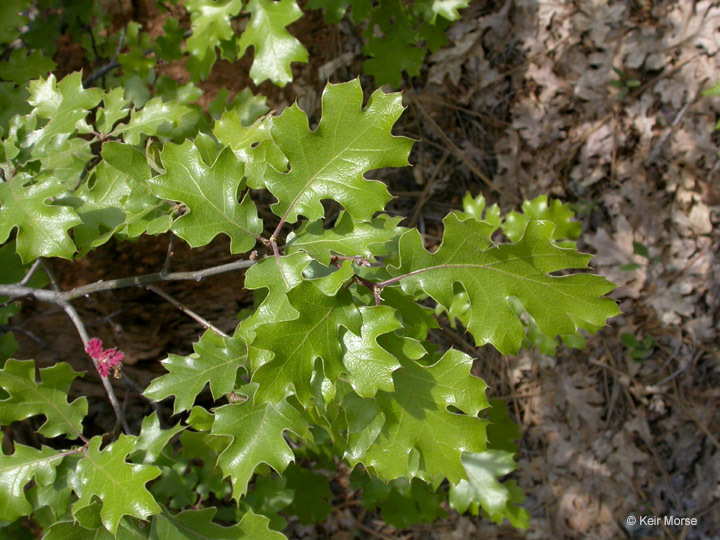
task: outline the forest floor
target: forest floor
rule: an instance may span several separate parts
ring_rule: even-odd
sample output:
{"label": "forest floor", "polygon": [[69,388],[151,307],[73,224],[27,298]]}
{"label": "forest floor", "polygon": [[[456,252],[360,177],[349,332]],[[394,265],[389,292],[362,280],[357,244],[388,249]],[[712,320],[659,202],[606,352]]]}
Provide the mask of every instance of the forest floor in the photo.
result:
{"label": "forest floor", "polygon": [[[580,248],[595,255],[590,266],[619,286],[612,294],[623,312],[578,351],[561,347],[552,357],[533,350],[507,357],[472,346],[444,320],[437,338],[478,358],[474,372],[489,384],[488,396],[504,400],[522,431],[515,479],[526,494],[531,526],[524,532],[483,519],[452,514],[441,522],[398,531],[352,505],[339,510],[318,528],[290,524],[293,537],[351,539],[354,524],[361,523],[367,538],[462,540],[476,538],[583,539],[640,538],[720,539],[720,232],[720,132],[712,131],[720,113],[720,98],[703,97],[700,92],[720,78],[720,4],[708,1],[594,0],[509,0],[496,2],[476,0],[449,30],[449,44],[429,58],[421,76],[408,82],[403,96],[408,107],[395,132],[418,139],[410,159],[415,167],[378,174],[397,196],[390,212],[407,218],[403,225],[420,227],[430,247],[438,242],[443,215],[459,206],[465,192],[480,193],[506,211],[517,208],[522,200],[544,194],[571,203],[583,225]],[[202,329],[174,308],[145,290],[121,290],[81,300],[77,306],[96,334],[126,350],[128,372],[142,387],[163,371],[158,362],[169,352],[186,355]],[[321,66],[333,82],[346,81],[359,73],[361,44],[351,26],[327,27],[316,11],[290,29],[310,51],[311,64],[295,66],[295,82],[280,90],[266,83],[259,88],[277,111],[296,100],[315,122],[320,116]],[[110,243],[78,262],[54,265],[62,285],[68,288],[95,280],[157,271],[164,262],[167,237],[131,244]],[[43,338],[43,345],[18,334],[23,354],[45,364],[70,357],[83,359],[81,346],[62,311],[23,310],[22,326]],[[209,279],[202,283],[167,284],[167,291],[225,330],[234,328],[237,312],[253,300],[227,279]],[[247,85],[247,66],[219,62],[203,88],[209,101],[223,86],[235,92]],[[217,242],[193,252],[178,244],[174,264],[185,270],[222,263],[227,246]],[[698,518],[696,526],[628,525],[628,516]],[[98,432],[106,430],[103,407],[94,407]],[[79,389],[102,402],[98,384]],[[143,415],[142,403],[132,399],[128,414]],[[182,65],[163,68],[183,78]],[[149,29],[163,24],[152,17],[145,21]],[[346,63],[328,63],[341,56]]]}

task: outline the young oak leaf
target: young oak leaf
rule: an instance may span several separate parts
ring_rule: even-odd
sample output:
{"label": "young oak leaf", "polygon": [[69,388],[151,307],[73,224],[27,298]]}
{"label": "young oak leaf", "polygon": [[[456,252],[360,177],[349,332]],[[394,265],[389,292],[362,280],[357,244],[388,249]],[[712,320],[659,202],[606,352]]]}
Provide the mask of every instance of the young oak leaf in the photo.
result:
{"label": "young oak leaf", "polygon": [[30,82],[29,86],[30,94],[29,103],[34,106],[33,113],[40,118],[49,119],[48,123],[37,132],[33,138],[37,157],[41,157],[42,149],[48,141],[59,135],[67,137],[76,130],[80,133],[87,133],[93,130],[85,120],[89,112],[93,108],[102,100],[104,92],[100,89],[84,89],[82,85],[82,73],[74,72],[57,83],[55,77],[52,73],[45,79],[40,78]]}
{"label": "young oak leaf", "polygon": [[214,399],[218,399],[231,392],[235,384],[237,371],[241,367],[246,356],[246,348],[244,342],[236,337],[224,338],[216,334],[211,330],[207,330],[193,346],[195,353],[188,356],[171,355],[161,363],[170,372],[154,379],[144,392],[145,397],[158,401],[175,394],[174,414],[191,408],[196,397],[208,383]]}
{"label": "young oak leaf", "polygon": [[301,413],[282,398],[278,403],[260,403],[249,400],[245,402],[222,406],[215,411],[215,418],[211,431],[212,435],[223,435],[232,437],[232,441],[219,455],[217,462],[225,476],[230,476],[233,486],[233,497],[238,498],[246,493],[248,482],[259,464],[265,463],[281,474],[290,462],[294,460],[294,455],[283,435],[285,431],[290,431],[300,437],[311,439],[308,422]]}
{"label": "young oak leaf", "polygon": [[292,71],[290,66],[292,62],[308,62],[308,53],[301,43],[286,30],[287,26],[302,17],[302,12],[295,0],[249,0],[245,10],[251,12],[251,19],[240,37],[238,59],[243,56],[249,46],[254,46],[254,58],[250,73],[253,82],[257,85],[268,79],[278,86],[283,86],[293,80]]}
{"label": "young oak leaf", "polygon": [[68,363],[59,363],[40,370],[41,381],[38,385],[35,379],[35,360],[19,360],[11,359],[6,362],[4,369],[0,370],[0,387],[9,392],[9,397],[0,401],[0,424],[5,425],[37,415],[44,415],[46,419],[37,432],[47,437],[55,437],[63,434],[72,439],[78,438],[82,432],[82,421],[87,413],[88,403],[85,397],[78,398],[71,403],[67,401],[68,392],[73,380],[82,373],[74,371]]}
{"label": "young oak leaf", "polygon": [[17,252],[24,263],[31,262],[41,256],[71,259],[76,250],[75,244],[66,231],[82,222],[74,210],[65,206],[48,204],[48,200],[63,193],[66,189],[64,185],[51,179],[41,180],[34,184],[30,183],[31,179],[26,175],[20,174],[6,182],[0,182],[0,243],[5,243],[13,229],[17,227]]}
{"label": "young oak leaf", "polygon": [[128,515],[145,520],[149,515],[158,513],[162,510],[145,486],[148,481],[152,480],[161,474],[161,470],[156,466],[130,464],[125,461],[127,456],[133,450],[137,437],[122,434],[119,439],[101,451],[100,446],[103,438],[99,436],[93,437],[89,442],[83,459],[79,461],[76,471],[70,481],[79,498],[70,509],[74,515],[91,505],[96,496],[102,502],[101,519],[103,525],[112,535],[116,533],[119,523],[123,516]]}
{"label": "young oak leaf", "polygon": [[[436,475],[444,475],[454,484],[467,477],[461,460],[462,452],[480,452],[486,449],[486,421],[477,417],[478,412],[489,406],[484,393],[487,386],[482,380],[471,375],[472,358],[458,351],[450,349],[434,364],[428,367],[406,357],[399,351],[400,341],[393,338],[390,348],[402,366],[393,372],[394,392],[379,391],[373,400],[363,400],[366,416],[371,416],[374,410],[375,418],[360,424],[349,419],[348,447],[345,454],[352,465],[361,462],[383,480],[390,481],[400,477],[417,477],[431,482]],[[448,410],[449,405],[463,413]],[[348,409],[347,413],[358,414]]]}
{"label": "young oak leaf", "polygon": [[579,327],[591,332],[604,325],[607,319],[620,313],[614,300],[601,297],[613,289],[613,285],[603,277],[587,274],[553,276],[549,273],[570,269],[586,268],[591,255],[581,254],[574,249],[558,247],[552,240],[555,226],[552,222],[530,220],[519,243],[495,246],[490,238],[494,225],[472,219],[461,220],[456,214],[450,214],[443,221],[445,228],[442,245],[435,253],[427,253],[417,230],[405,232],[399,243],[400,267],[388,267],[394,277],[383,284],[399,282],[406,293],[417,294],[423,291],[449,310],[453,302],[453,286],[457,281],[464,287],[470,302],[468,329],[478,346],[489,342],[504,354],[517,353],[525,336],[525,330],[509,303],[511,297],[517,298],[545,335],[550,336],[575,334]]}
{"label": "young oak leaf", "polygon": [[258,218],[256,208],[248,194],[238,203],[238,190],[244,186],[243,173],[244,167],[229,148],[222,150],[211,167],[206,165],[198,148],[193,142],[187,140],[180,145],[169,143],[164,146],[161,156],[166,172],[149,180],[152,192],[159,197],[183,203],[187,206],[188,212],[176,219],[172,226],[174,232],[189,243],[191,247],[206,245],[220,233],[224,233],[231,238],[231,253],[241,253],[252,249],[262,230],[262,221]]}
{"label": "young oak leaf", "polygon": [[382,210],[391,197],[383,183],[365,179],[363,174],[373,169],[405,166],[413,141],[409,138],[392,136],[391,129],[403,110],[401,94],[385,94],[380,90],[373,93],[364,109],[362,107],[363,95],[359,79],[347,83],[327,85],[322,96],[323,114],[315,132],[309,129],[307,115],[295,105],[285,110],[281,116],[271,119],[270,130],[274,141],[290,162],[290,171],[283,173],[268,167],[265,171],[264,183],[278,200],[272,207],[273,213],[294,224],[300,214],[313,221],[325,216],[321,200],[332,199],[340,203],[355,220],[368,222],[377,211]]}
{"label": "young oak leaf", "polygon": [[493,522],[501,524],[506,517],[515,528],[528,528],[529,514],[520,504],[524,501],[524,495],[522,491],[514,482],[500,483],[498,478],[511,472],[517,468],[513,452],[495,449],[477,453],[468,452],[462,456],[462,461],[466,471],[468,479],[462,479],[459,483],[450,485],[449,500],[452,507],[462,514],[469,510],[474,515],[478,515],[481,506]]}

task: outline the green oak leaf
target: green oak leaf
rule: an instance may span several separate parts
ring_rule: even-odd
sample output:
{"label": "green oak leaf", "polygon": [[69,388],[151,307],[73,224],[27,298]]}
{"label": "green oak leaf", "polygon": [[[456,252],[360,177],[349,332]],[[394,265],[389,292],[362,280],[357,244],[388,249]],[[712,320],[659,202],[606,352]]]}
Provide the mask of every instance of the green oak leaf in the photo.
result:
{"label": "green oak leaf", "polygon": [[230,444],[219,454],[217,463],[225,476],[230,476],[233,487],[233,497],[238,498],[247,492],[248,482],[260,464],[267,464],[281,474],[294,458],[293,453],[283,435],[285,431],[289,431],[302,438],[311,439],[309,424],[299,411],[282,398],[278,403],[254,403],[250,400],[245,402],[222,406],[215,411],[215,418],[211,434],[232,437]]}
{"label": "green oak leaf", "polygon": [[74,72],[56,83],[55,75],[51,74],[45,79],[41,78],[31,81],[29,85],[30,95],[28,102],[34,106],[33,112],[38,118],[49,119],[48,123],[42,128],[34,138],[35,149],[34,154],[39,157],[43,154],[42,150],[46,143],[56,136],[68,137],[72,132],[88,133],[93,130],[85,120],[90,110],[96,106],[102,100],[103,91],[96,88],[85,90],[82,85],[82,73]]}
{"label": "green oak leaf", "polygon": [[61,521],[53,524],[46,531],[43,540],[147,540],[149,533],[141,528],[141,524],[134,520],[122,519],[115,534],[111,534],[100,524],[96,527],[92,529],[84,527],[75,521]]}
{"label": "green oak leaf", "polygon": [[395,310],[387,306],[360,307],[363,321],[360,335],[350,332],[345,333],[343,340],[346,350],[343,357],[343,363],[349,375],[349,381],[356,393],[362,397],[371,398],[380,390],[391,392],[394,390],[392,373],[400,367],[400,362],[391,354],[380,346],[377,341],[378,336],[392,332],[402,326],[395,316]]}
{"label": "green oak leaf", "polygon": [[283,474],[289,488],[294,490],[296,495],[291,503],[284,510],[284,514],[297,516],[302,524],[307,525],[323,522],[332,511],[333,507],[330,503],[333,497],[329,487],[329,479],[323,475],[296,465],[291,464]]}
{"label": "green oak leaf", "polygon": [[[54,481],[56,473],[56,468],[62,460],[62,455],[56,450],[43,445],[40,450],[15,443],[15,449],[13,454],[7,455],[0,449],[0,526],[7,525],[22,516],[30,515],[33,509],[25,494],[25,486],[35,478],[39,485],[46,486]],[[0,404],[0,413],[3,408]]]}
{"label": "green oak leaf", "polygon": [[127,106],[131,103],[124,98],[124,89],[121,87],[117,87],[105,95],[103,99],[103,107],[99,108],[97,115],[97,119],[96,124],[100,133],[107,134],[111,132],[116,122],[126,117],[130,112]]}
{"label": "green oak leaf", "polygon": [[462,452],[480,452],[486,449],[486,421],[477,417],[478,412],[488,406],[485,394],[486,385],[482,380],[471,375],[472,359],[459,351],[449,350],[434,364],[426,367],[400,354],[395,345],[391,350],[400,361],[402,367],[393,372],[394,393],[379,391],[373,400],[366,399],[354,406],[362,405],[366,419],[363,423],[349,420],[349,443],[346,455],[352,465],[361,462],[383,480],[389,481],[402,477],[418,477],[429,482],[439,474],[456,483],[466,476],[461,460]]}
{"label": "green oak leaf", "polygon": [[34,178],[36,182],[52,181],[62,183],[67,189],[75,189],[84,174],[86,168],[93,158],[93,154],[90,141],[77,137],[64,138],[57,137],[47,143],[43,149],[44,155],[40,157],[41,173]]}
{"label": "green oak leaf", "polygon": [[141,454],[142,462],[146,464],[155,462],[165,448],[173,437],[185,429],[182,425],[177,424],[168,429],[161,429],[160,421],[155,410],[151,415],[144,417],[139,436],[132,452],[131,457],[135,457],[136,454]]}
{"label": "green oak leaf", "polygon": [[159,97],[155,97],[146,103],[143,108],[139,110],[133,109],[128,122],[117,126],[109,135],[116,137],[122,136],[126,143],[133,145],[138,145],[144,137],[155,136],[162,132],[163,126],[167,124],[177,126],[185,114],[190,112],[190,108],[176,101],[165,102]]}
{"label": "green oak leaf", "polygon": [[9,393],[10,397],[0,400],[0,424],[5,425],[37,415],[44,415],[46,419],[37,432],[48,437],[64,435],[72,439],[78,438],[82,432],[82,421],[87,413],[88,407],[87,399],[83,396],[71,402],[67,401],[68,392],[73,380],[82,373],[73,370],[69,364],[62,362],[40,370],[41,383],[35,381],[35,360],[19,360],[11,359],[6,362],[4,369],[0,370],[0,386]]}
{"label": "green oak leaf", "polygon": [[363,175],[372,169],[405,166],[413,141],[409,138],[392,136],[391,129],[403,110],[401,94],[385,94],[379,90],[373,93],[364,109],[362,107],[363,95],[359,79],[347,83],[327,85],[322,97],[323,115],[315,131],[309,129],[307,116],[295,105],[285,110],[281,116],[270,120],[270,129],[273,139],[290,163],[290,171],[281,173],[271,168],[266,169],[264,181],[267,187],[279,201],[272,206],[273,213],[294,224],[300,214],[313,221],[325,216],[320,200],[333,199],[340,203],[353,218],[359,221],[369,221],[377,211],[381,211],[391,198],[384,183],[366,180]]}
{"label": "green oak leaf", "polygon": [[[341,363],[342,347],[340,332],[343,327],[359,336],[362,320],[361,312],[354,306],[350,292],[343,290],[334,296],[328,296],[330,291],[324,291],[315,283],[305,281],[286,294],[290,305],[302,315],[293,320],[264,324],[255,329],[256,336],[250,349],[250,361],[254,369],[252,380],[260,385],[254,399],[259,402],[276,402],[294,393],[303,405],[309,405],[312,394],[311,385],[316,359],[321,358],[323,365],[322,371],[330,381],[334,381],[345,369]],[[260,354],[258,349],[273,352],[272,359],[266,361],[266,356]]]}
{"label": "green oak leaf", "polygon": [[287,520],[278,513],[292,503],[295,494],[294,490],[286,488],[287,480],[282,476],[271,474],[266,475],[256,475],[253,479],[251,491],[243,497],[243,503],[248,505],[255,512],[269,518],[271,527],[278,530],[283,530],[287,525]]}
{"label": "green oak leaf", "polygon": [[391,32],[387,38],[372,37],[367,43],[364,49],[365,53],[371,57],[363,63],[363,72],[373,77],[376,84],[380,86],[388,84],[394,88],[400,88],[403,84],[402,72],[405,71],[411,78],[419,75],[427,50],[423,48],[405,40],[400,33]]}
{"label": "green oak leaf", "polygon": [[0,62],[0,79],[11,81],[18,85],[23,84],[30,80],[42,76],[55,69],[56,65],[51,59],[45,56],[39,51],[35,51],[29,55],[26,49],[14,49],[6,61]]}
{"label": "green oak leaf", "polygon": [[612,290],[613,285],[602,277],[588,274],[553,276],[551,272],[586,267],[592,256],[579,253],[574,249],[558,247],[552,240],[555,226],[552,222],[530,220],[519,243],[496,246],[491,240],[493,225],[471,219],[461,220],[456,214],[450,214],[444,220],[445,229],[442,244],[436,252],[431,254],[424,249],[420,235],[416,230],[406,232],[399,241],[400,266],[388,269],[405,292],[416,296],[424,291],[447,309],[453,304],[455,282],[460,283],[467,293],[470,303],[470,314],[467,327],[478,346],[489,342],[504,354],[517,353],[525,337],[523,324],[510,306],[509,299],[515,297],[533,318],[542,332],[548,336],[575,334],[580,327],[591,332],[604,325],[607,319],[619,313],[615,300],[600,297]]}
{"label": "green oak leaf", "polygon": [[522,214],[512,211],[506,215],[502,228],[505,235],[514,242],[520,241],[529,220],[544,220],[552,222],[556,226],[552,236],[553,241],[566,240],[565,242],[558,242],[559,246],[574,248],[576,244],[573,240],[578,238],[582,230],[582,223],[572,220],[575,214],[570,208],[570,204],[565,204],[558,200],[554,200],[549,203],[547,195],[541,195],[531,201],[527,200],[522,203]]}
{"label": "green oak leaf", "polygon": [[303,281],[303,272],[310,262],[309,257],[303,253],[296,253],[288,256],[280,256],[279,261],[273,257],[268,257],[258,262],[246,272],[244,285],[246,289],[253,290],[267,289],[264,295],[256,294],[256,299],[261,302],[250,317],[242,321],[240,328],[242,335],[248,337],[252,329],[267,322],[276,322],[295,319],[299,314],[292,306],[287,297],[287,293]]}
{"label": "green oak leaf", "polygon": [[241,253],[252,249],[263,228],[262,222],[257,216],[257,210],[248,193],[238,204],[238,190],[244,186],[243,165],[228,147],[221,152],[212,166],[205,165],[198,147],[192,141],[185,141],[182,145],[166,144],[161,155],[166,172],[149,180],[152,191],[156,196],[183,203],[187,206],[188,212],[176,219],[172,226],[174,232],[189,243],[191,247],[206,245],[219,234],[224,233],[231,238],[231,253]]}
{"label": "green oak leaf", "polygon": [[208,383],[214,399],[218,399],[231,392],[235,384],[238,367],[244,367],[246,348],[244,342],[236,337],[224,338],[216,334],[211,330],[207,330],[193,346],[195,353],[188,356],[171,355],[161,363],[170,373],[155,378],[144,392],[145,397],[158,401],[175,394],[174,414],[191,408],[196,397]]}
{"label": "green oak leaf", "polygon": [[285,536],[268,528],[269,519],[264,516],[255,514],[251,511],[246,512],[238,523],[230,527],[225,527],[212,522],[217,509],[213,507],[196,510],[186,510],[174,515],[165,512],[154,516],[150,532],[150,540],[286,540]]}
{"label": "green oak leaf", "polygon": [[444,492],[425,482],[416,478],[409,481],[403,477],[389,482],[385,482],[356,467],[351,474],[351,488],[356,489],[362,489],[362,506],[372,511],[379,507],[384,522],[400,529],[408,528],[419,523],[430,523],[447,516],[447,512],[441,507],[446,497]]}
{"label": "green oak leaf", "polygon": [[375,261],[374,256],[391,254],[393,245],[403,230],[397,224],[404,218],[398,217],[392,218],[384,214],[374,218],[369,222],[356,223],[349,214],[341,211],[334,226],[329,229],[324,229],[322,220],[304,223],[297,229],[288,235],[285,248],[288,254],[301,250],[305,252],[323,265],[330,265],[332,255],[357,256],[365,258],[369,261]]}
{"label": "green oak leaf", "polygon": [[75,211],[66,207],[48,204],[48,200],[61,194],[66,188],[60,183],[47,179],[33,184],[26,174],[19,174],[6,182],[0,182],[0,243],[5,242],[13,229],[17,228],[17,251],[24,263],[31,262],[39,257],[56,257],[71,259],[76,250],[75,244],[66,231],[82,222]]}
{"label": "green oak leaf", "polygon": [[462,514],[469,510],[473,515],[477,515],[481,506],[493,522],[501,524],[506,517],[514,527],[524,529],[528,527],[529,517],[528,511],[520,506],[524,499],[524,495],[514,482],[500,483],[498,478],[511,472],[517,468],[512,452],[501,450],[488,450],[478,453],[469,452],[462,456],[462,461],[466,471],[468,479],[462,479],[456,484],[451,484],[449,495],[450,506]]}
{"label": "green oak leaf", "polygon": [[200,79],[205,79],[216,59],[215,47],[223,41],[231,39],[235,34],[232,24],[231,18],[238,15],[243,5],[243,0],[188,0],[185,5],[190,14],[193,34],[186,40],[186,49],[193,60],[191,72],[198,74]]}
{"label": "green oak leaf", "polygon": [[278,86],[282,86],[292,81],[293,75],[290,66],[292,62],[307,62],[308,56],[307,51],[297,39],[287,32],[285,27],[302,17],[302,12],[295,0],[250,0],[244,10],[251,13],[251,19],[240,37],[238,58],[242,57],[250,46],[254,47],[254,58],[250,73],[253,82],[257,85],[268,79]]}
{"label": "green oak leaf", "polygon": [[83,459],[79,461],[76,471],[71,480],[73,488],[80,498],[72,505],[73,516],[92,504],[95,497],[99,498],[102,503],[101,517],[102,525],[114,535],[123,516],[128,515],[144,520],[150,515],[158,513],[162,510],[144,485],[161,474],[161,470],[154,466],[129,464],[125,460],[128,454],[132,451],[137,438],[122,434],[115,442],[100,450],[102,437],[96,436],[90,440]]}

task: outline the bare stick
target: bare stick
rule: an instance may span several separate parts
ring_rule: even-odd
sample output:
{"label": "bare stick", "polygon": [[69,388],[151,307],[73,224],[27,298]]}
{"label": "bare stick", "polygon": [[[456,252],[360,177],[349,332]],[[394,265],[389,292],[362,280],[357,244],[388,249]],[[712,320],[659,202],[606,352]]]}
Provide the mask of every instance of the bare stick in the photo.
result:
{"label": "bare stick", "polygon": [[182,311],[202,325],[204,327],[213,331],[222,337],[229,338],[230,336],[196,313],[185,306],[173,297],[161,289],[153,285],[148,285],[146,288],[158,295]]}
{"label": "bare stick", "polygon": [[32,296],[38,300],[58,304],[62,302],[68,302],[79,297],[100,292],[135,286],[145,286],[152,283],[163,281],[200,281],[207,277],[232,271],[248,268],[254,265],[256,261],[252,260],[239,260],[234,262],[192,272],[176,272],[163,275],[162,272],[138,276],[105,281],[100,281],[63,292],[33,288],[17,285],[0,285],[0,294],[14,298],[25,296]]}
{"label": "bare stick", "polygon": [[[86,329],[77,311],[71,304],[69,300],[60,300],[56,303],[64,310],[75,326],[85,348],[90,338]],[[129,434],[130,430],[128,426],[118,400],[108,379],[105,377],[99,376],[115,413],[118,423],[121,424],[125,433]],[[44,270],[48,276],[57,294],[61,294],[60,289],[48,264],[43,261],[41,261]],[[98,365],[96,359],[90,358],[99,375]]]}
{"label": "bare stick", "polygon": [[37,269],[41,264],[41,259],[37,259],[33,264],[26,275],[25,276],[19,283],[19,285],[24,286],[28,283],[36,271]]}

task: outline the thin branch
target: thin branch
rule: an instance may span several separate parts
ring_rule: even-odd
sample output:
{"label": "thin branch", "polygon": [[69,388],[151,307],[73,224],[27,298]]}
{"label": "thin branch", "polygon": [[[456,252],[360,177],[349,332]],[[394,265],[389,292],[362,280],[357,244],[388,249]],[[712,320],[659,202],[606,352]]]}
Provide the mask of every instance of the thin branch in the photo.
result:
{"label": "thin branch", "polygon": [[185,313],[206,328],[211,330],[222,337],[229,338],[230,336],[218,328],[198,314],[188,308],[173,297],[161,289],[153,285],[149,285],[145,288],[158,295]]}
{"label": "thin branch", "polygon": [[19,283],[20,286],[25,286],[30,280],[38,268],[41,264],[41,259],[37,259],[33,264],[26,275],[25,276]]}
{"label": "thin branch", "polygon": [[[56,303],[64,310],[75,326],[85,348],[90,338],[84,325],[77,311],[71,304],[69,300],[61,300]],[[129,434],[130,430],[125,419],[114,391],[108,379],[105,377],[100,376],[102,384],[105,389],[117,419],[117,422],[122,425],[125,432]],[[57,294],[61,294],[58,284],[48,264],[41,260],[42,267],[50,279],[51,283]],[[93,364],[99,375],[98,365],[96,359],[90,358]],[[83,438],[81,433],[79,437]]]}
{"label": "thin branch", "polygon": [[162,272],[112,280],[100,281],[63,292],[40,289],[16,285],[0,285],[0,294],[14,298],[26,296],[32,296],[38,300],[58,304],[69,301],[83,296],[100,292],[136,286],[145,286],[152,283],[163,281],[201,281],[207,277],[237,270],[249,268],[257,262],[253,260],[239,260],[234,262],[191,272],[176,272],[163,275]]}

